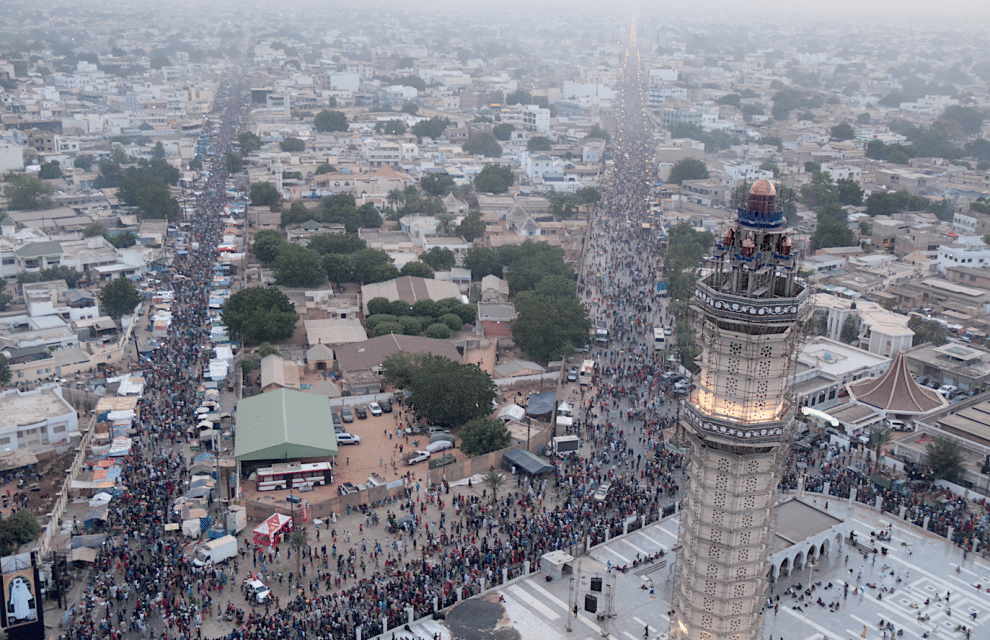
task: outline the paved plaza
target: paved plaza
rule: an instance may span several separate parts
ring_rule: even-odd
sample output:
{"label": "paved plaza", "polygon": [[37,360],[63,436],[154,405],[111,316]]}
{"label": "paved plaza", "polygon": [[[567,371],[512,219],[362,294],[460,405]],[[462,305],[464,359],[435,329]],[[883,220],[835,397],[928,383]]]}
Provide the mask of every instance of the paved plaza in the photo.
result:
{"label": "paved plaza", "polygon": [[[964,561],[962,550],[938,537],[861,505],[830,498],[828,512],[847,521],[861,539],[871,532],[891,527],[892,536],[887,555],[876,554],[866,558],[846,543],[812,569],[814,591],[800,600],[788,590],[800,583],[803,592],[809,585],[808,568],[801,568],[778,580],[771,595],[778,610],[766,609],[763,638],[778,640],[885,640],[880,623],[889,623],[906,638],[966,638],[960,627],[971,629],[971,640],[990,638],[990,561],[971,553]],[[648,626],[650,638],[666,640],[676,555],[668,551],[677,541],[678,516],[674,516],[596,547],[587,555],[574,560],[581,565],[575,599],[579,604],[578,616],[568,623],[569,576],[548,583],[541,572],[485,593],[480,598],[504,606],[504,614],[497,627],[504,631],[496,636],[479,629],[479,638],[491,637],[547,640],[566,639],[588,640],[606,635],[610,640],[641,640]],[[596,615],[583,610],[593,576],[608,579],[609,562],[613,567],[631,564],[637,553],[642,557],[662,549],[667,552],[661,561],[615,573],[614,617],[605,621],[604,631]],[[445,640],[453,638],[446,621],[425,619],[394,635],[398,638],[432,638],[439,633]],[[606,590],[598,595],[598,614],[606,611]],[[824,499],[809,493],[804,500],[824,507]],[[654,596],[645,588],[651,579],[655,588]],[[921,615],[930,617],[926,622],[919,621]]]}

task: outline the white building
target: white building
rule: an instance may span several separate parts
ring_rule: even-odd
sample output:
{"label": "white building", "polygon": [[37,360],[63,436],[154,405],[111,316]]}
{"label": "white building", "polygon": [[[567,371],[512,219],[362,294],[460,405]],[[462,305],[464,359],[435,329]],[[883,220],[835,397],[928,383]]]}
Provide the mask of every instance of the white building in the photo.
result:
{"label": "white building", "polygon": [[944,273],[946,268],[952,266],[961,266],[982,268],[990,266],[990,247],[983,243],[982,239],[976,236],[959,237],[955,245],[939,245],[937,257],[937,268],[940,273]]}
{"label": "white building", "polygon": [[61,388],[56,385],[48,385],[24,392],[14,389],[0,393],[0,412],[5,418],[0,429],[0,450],[9,451],[25,448],[37,452],[62,444],[69,444],[70,438],[79,436],[77,412],[63,399]]}

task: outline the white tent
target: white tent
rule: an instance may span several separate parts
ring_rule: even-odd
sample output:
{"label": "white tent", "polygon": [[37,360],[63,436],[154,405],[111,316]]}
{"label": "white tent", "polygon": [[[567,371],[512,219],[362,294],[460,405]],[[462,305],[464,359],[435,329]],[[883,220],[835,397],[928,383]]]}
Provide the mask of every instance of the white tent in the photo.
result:
{"label": "white tent", "polygon": [[187,537],[199,537],[201,530],[200,519],[190,519],[183,521],[182,526],[183,534]]}
{"label": "white tent", "polygon": [[506,422],[511,421],[522,421],[525,416],[525,409],[517,404],[510,404],[503,408],[498,415],[498,419]]}

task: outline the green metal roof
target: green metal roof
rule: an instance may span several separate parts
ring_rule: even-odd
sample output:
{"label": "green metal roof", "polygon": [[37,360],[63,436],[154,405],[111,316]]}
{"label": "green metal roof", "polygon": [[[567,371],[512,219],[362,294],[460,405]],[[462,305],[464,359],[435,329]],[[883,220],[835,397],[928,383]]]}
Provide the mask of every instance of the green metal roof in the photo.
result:
{"label": "green metal roof", "polygon": [[14,253],[20,257],[26,259],[42,257],[48,257],[61,256],[63,252],[60,242],[56,240],[48,241],[32,243],[16,249]]}
{"label": "green metal roof", "polygon": [[235,458],[240,461],[261,460],[289,460],[333,456],[338,455],[337,444],[332,424],[329,397],[288,389],[281,389],[238,401],[236,416],[236,435]]}

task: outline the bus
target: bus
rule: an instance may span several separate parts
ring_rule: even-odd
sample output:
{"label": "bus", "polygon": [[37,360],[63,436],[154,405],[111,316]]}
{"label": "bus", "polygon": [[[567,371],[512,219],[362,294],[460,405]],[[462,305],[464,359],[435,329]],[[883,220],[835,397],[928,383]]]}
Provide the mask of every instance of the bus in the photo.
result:
{"label": "bus", "polygon": [[666,350],[666,336],[663,327],[654,327],[653,332],[653,350]]}
{"label": "bus", "polygon": [[329,485],[332,481],[332,469],[329,462],[307,463],[300,463],[279,464],[257,470],[257,491],[268,491],[291,488],[299,490],[303,488],[310,489],[318,485]]}
{"label": "bus", "polygon": [[578,377],[580,385],[587,385],[591,384],[594,371],[594,360],[585,360],[582,365]]}

